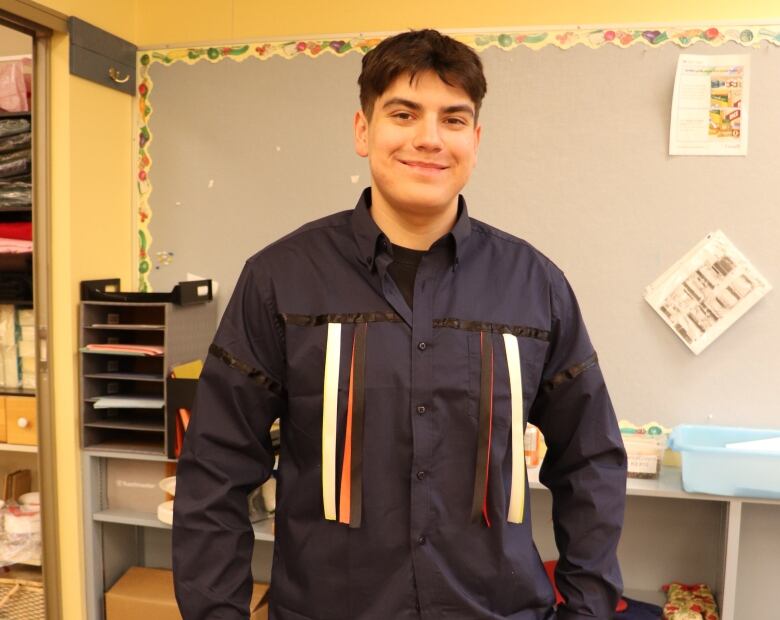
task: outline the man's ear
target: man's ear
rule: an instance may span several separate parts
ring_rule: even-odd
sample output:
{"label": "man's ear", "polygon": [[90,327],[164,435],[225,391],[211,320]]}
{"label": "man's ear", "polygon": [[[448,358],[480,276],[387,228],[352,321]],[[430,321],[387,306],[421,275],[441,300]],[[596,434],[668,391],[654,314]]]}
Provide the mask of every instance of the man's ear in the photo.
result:
{"label": "man's ear", "polygon": [[355,113],[354,122],[354,144],[356,153],[362,157],[368,157],[368,121],[363,111],[359,110]]}
{"label": "man's ear", "polygon": [[481,138],[482,127],[481,124],[478,124],[475,129],[474,155],[475,155],[474,161],[475,166],[478,158],[478,151]]}

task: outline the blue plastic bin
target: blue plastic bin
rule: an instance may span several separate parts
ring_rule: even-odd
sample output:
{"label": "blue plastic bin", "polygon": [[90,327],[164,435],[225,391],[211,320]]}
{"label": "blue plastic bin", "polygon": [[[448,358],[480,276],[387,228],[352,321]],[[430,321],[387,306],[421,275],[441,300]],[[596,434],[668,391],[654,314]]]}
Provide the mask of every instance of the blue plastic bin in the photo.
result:
{"label": "blue plastic bin", "polygon": [[780,437],[780,429],[773,430],[691,425],[681,425],[673,429],[668,446],[682,455],[682,476],[683,486],[686,491],[722,495],[780,499],[780,451],[755,451],[725,448],[728,443]]}

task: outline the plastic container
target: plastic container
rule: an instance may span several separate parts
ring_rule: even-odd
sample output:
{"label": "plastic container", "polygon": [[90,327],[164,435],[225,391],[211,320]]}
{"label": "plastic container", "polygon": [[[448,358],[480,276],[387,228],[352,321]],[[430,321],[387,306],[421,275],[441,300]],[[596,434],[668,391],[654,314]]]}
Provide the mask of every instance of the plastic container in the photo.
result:
{"label": "plastic container", "polygon": [[681,453],[683,486],[686,491],[720,495],[780,499],[780,451],[759,451],[743,448],[727,448],[725,444],[780,437],[780,429],[751,429],[731,427],[680,425],[673,430],[670,440],[670,448]]}
{"label": "plastic container", "polygon": [[667,443],[667,435],[635,434],[623,434],[622,436],[628,459],[628,471],[626,475],[630,478],[655,479],[659,477],[662,462]]}

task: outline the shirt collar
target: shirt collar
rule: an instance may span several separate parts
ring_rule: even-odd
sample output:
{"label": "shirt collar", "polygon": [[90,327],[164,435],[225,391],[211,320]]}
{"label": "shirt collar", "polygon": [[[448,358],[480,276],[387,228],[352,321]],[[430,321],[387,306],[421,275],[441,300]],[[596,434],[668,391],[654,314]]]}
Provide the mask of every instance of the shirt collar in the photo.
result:
{"label": "shirt collar", "polygon": [[[371,199],[371,188],[367,187],[362,193],[352,214],[351,223],[359,251],[359,262],[372,269],[382,241],[389,241],[370,215]],[[471,225],[464,196],[458,196],[458,216],[455,224],[452,229],[445,237],[450,236],[454,243],[454,265],[458,264],[462,255],[464,245],[471,232]]]}

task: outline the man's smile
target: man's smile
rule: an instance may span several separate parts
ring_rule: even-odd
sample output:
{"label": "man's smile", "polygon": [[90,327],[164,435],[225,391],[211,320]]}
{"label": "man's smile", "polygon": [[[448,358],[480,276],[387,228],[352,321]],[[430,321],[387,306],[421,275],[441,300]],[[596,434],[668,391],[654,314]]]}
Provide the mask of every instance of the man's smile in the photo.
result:
{"label": "man's smile", "polygon": [[399,159],[401,163],[407,166],[423,172],[429,172],[433,173],[445,170],[449,168],[447,165],[439,163],[413,160]]}

